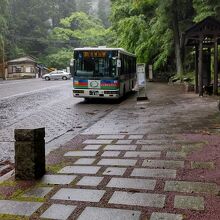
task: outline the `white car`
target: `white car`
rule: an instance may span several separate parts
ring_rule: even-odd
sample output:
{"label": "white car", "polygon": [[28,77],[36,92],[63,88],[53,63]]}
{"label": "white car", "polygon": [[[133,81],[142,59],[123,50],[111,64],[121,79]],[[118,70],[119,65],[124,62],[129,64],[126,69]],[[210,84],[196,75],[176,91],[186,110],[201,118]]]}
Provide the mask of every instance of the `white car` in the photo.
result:
{"label": "white car", "polygon": [[61,70],[55,70],[57,71],[53,71],[49,73],[42,76],[43,79],[48,80],[54,79],[58,80],[59,79],[66,80],[71,78],[71,74]]}

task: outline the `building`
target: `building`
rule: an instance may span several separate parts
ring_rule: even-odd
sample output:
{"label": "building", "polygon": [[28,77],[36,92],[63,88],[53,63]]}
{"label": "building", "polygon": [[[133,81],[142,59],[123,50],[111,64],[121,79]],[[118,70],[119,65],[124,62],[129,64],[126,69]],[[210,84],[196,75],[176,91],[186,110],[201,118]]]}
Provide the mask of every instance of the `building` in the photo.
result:
{"label": "building", "polygon": [[38,77],[38,72],[37,63],[35,59],[31,57],[27,56],[16,59],[12,60],[11,60],[7,62],[6,75],[7,78],[34,78]]}
{"label": "building", "polygon": [[5,76],[4,73],[5,73],[3,69],[4,69],[3,66],[2,62],[1,64],[0,62],[0,81],[2,78],[3,80]]}

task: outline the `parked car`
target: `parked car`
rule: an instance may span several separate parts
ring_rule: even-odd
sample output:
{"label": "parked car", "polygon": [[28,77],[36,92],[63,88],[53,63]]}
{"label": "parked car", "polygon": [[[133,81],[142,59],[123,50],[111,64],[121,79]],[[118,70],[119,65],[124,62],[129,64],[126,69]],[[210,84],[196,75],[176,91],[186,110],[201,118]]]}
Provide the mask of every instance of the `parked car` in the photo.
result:
{"label": "parked car", "polygon": [[61,70],[55,70],[57,71],[53,71],[49,73],[42,76],[43,79],[48,80],[54,79],[58,80],[59,79],[66,80],[71,78],[71,74]]}

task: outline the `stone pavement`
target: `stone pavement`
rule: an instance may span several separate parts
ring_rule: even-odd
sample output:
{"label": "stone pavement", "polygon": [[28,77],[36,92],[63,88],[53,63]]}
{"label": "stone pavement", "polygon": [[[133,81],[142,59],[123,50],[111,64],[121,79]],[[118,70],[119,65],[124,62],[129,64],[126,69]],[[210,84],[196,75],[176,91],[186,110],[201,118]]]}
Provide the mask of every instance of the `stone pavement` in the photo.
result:
{"label": "stone pavement", "polygon": [[[15,182],[12,178],[0,184],[0,219],[54,219],[69,220],[73,219],[86,220],[178,220],[186,219],[197,220],[218,220],[220,215],[219,179],[220,153],[218,147],[220,143],[220,137],[217,131],[219,124],[215,121],[216,117],[214,107],[209,111],[208,116],[204,113],[203,118],[206,122],[202,128],[200,120],[199,126],[187,120],[190,124],[187,130],[185,125],[177,128],[167,125],[167,132],[156,124],[152,132],[148,132],[147,122],[148,118],[138,110],[149,104],[143,103],[138,109],[135,102],[136,114],[140,115],[133,127],[134,118],[127,117],[127,121],[121,120],[115,120],[115,127],[111,128],[112,132],[106,132],[111,129],[105,121],[114,116],[114,112],[110,114],[97,123],[97,130],[90,128],[67,143],[61,148],[51,152],[47,159],[47,174],[39,182]],[[127,103],[131,112],[134,99],[129,99]],[[121,117],[129,113],[116,109],[115,114],[120,111]],[[136,129],[140,124],[141,128],[136,132],[131,129]],[[214,106],[214,101],[210,101],[210,106]],[[205,129],[205,125],[209,126],[209,130]],[[189,127],[197,130],[192,132]],[[202,116],[201,111],[197,116]],[[130,127],[125,127],[131,122]],[[146,110],[152,111],[150,107]]]}

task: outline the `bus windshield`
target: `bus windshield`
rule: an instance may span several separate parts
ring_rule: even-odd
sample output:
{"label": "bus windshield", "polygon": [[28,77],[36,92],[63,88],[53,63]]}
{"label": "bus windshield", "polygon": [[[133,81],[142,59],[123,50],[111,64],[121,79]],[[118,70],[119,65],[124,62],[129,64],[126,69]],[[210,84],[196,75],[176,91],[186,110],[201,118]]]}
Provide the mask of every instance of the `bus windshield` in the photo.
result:
{"label": "bus windshield", "polygon": [[92,53],[93,56],[92,56],[85,53],[80,56],[76,57],[76,65],[75,76],[84,77],[104,77],[102,78],[111,77],[116,77],[117,75],[117,59],[114,57],[105,56],[101,57],[94,56]]}

